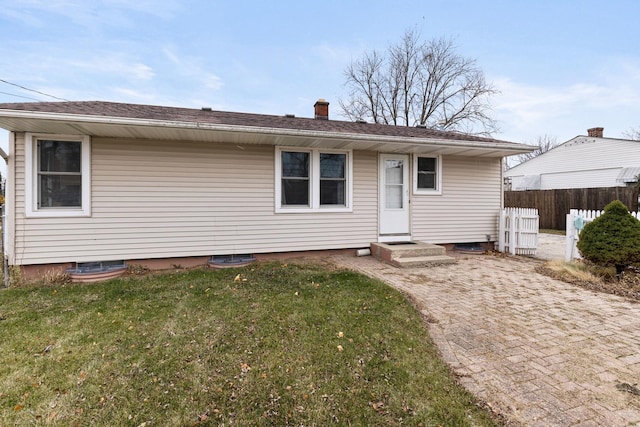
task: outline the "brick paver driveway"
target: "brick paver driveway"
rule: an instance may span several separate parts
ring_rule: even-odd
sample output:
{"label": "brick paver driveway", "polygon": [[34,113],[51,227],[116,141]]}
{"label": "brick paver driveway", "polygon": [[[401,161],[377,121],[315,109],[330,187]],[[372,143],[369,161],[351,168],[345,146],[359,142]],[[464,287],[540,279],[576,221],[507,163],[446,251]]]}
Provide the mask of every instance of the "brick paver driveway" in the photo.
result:
{"label": "brick paver driveway", "polygon": [[454,265],[416,269],[398,269],[381,263],[369,257],[355,258],[335,257],[337,264],[383,280],[410,295],[427,317],[430,333],[445,359],[459,376],[462,384],[515,425],[536,426],[615,426],[640,425],[640,396],[635,395],[633,385],[640,382],[640,305],[620,297],[588,291],[535,273],[534,268],[540,261],[516,257],[501,258],[485,255],[463,257]]}

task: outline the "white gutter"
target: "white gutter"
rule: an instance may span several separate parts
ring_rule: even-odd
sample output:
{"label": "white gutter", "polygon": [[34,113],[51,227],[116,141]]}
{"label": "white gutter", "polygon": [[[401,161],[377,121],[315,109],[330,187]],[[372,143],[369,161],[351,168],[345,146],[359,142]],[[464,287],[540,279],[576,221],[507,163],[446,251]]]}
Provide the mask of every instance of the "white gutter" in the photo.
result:
{"label": "white gutter", "polygon": [[104,116],[48,113],[18,110],[0,110],[0,117],[48,120],[62,122],[74,122],[131,126],[160,127],[194,130],[203,130],[284,136],[347,140],[352,141],[363,141],[402,145],[410,144],[417,145],[433,144],[447,148],[470,148],[493,149],[511,151],[515,154],[529,152],[533,149],[523,144],[508,142],[469,141],[467,140],[459,141],[441,138],[428,138],[402,137],[317,131],[282,128],[230,125],[196,122],[173,121],[149,119],[123,118]]}

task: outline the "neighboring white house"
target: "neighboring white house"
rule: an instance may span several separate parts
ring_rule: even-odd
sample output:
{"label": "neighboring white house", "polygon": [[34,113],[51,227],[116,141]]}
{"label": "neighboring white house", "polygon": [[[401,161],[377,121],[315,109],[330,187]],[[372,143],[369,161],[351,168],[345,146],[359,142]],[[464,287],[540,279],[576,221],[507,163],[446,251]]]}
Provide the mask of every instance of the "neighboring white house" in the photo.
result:
{"label": "neighboring white house", "polygon": [[497,217],[502,204],[502,158],[531,151],[530,146],[470,135],[425,129],[328,120],[328,102],[320,99],[315,106],[315,118],[297,118],[290,115],[278,116],[104,102],[0,103],[0,127],[10,131],[6,200],[6,230],[5,251],[10,264],[29,269],[70,267],[72,263],[127,262],[148,265],[192,264],[213,255],[253,254],[369,247],[371,242],[417,240],[435,243],[484,242],[497,239]]}
{"label": "neighboring white house", "polygon": [[603,137],[603,128],[590,128],[587,136],[578,136],[534,158],[524,162],[506,171],[504,175],[507,188],[513,191],[608,187],[625,186],[637,182],[640,173],[640,141],[609,138]]}

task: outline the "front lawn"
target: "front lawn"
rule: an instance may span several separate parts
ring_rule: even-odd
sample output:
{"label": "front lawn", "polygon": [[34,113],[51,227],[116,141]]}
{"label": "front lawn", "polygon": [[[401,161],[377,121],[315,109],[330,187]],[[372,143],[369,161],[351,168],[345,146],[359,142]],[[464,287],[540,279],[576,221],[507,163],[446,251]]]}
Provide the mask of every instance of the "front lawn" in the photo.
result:
{"label": "front lawn", "polygon": [[458,386],[447,368],[440,360],[419,314],[403,295],[382,283],[355,273],[316,265],[260,263],[245,268],[215,271],[203,270],[125,278],[100,284],[12,289],[0,291],[0,425],[120,425],[143,426],[193,425],[265,425],[319,426],[333,425],[494,426],[489,414],[477,406],[472,397]]}

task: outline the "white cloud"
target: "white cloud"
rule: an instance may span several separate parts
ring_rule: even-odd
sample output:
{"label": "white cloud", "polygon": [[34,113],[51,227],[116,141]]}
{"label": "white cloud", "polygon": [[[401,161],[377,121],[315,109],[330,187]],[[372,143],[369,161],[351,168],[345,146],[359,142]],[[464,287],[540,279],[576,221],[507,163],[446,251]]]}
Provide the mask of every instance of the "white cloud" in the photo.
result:
{"label": "white cloud", "polygon": [[136,27],[136,20],[131,16],[132,11],[165,19],[169,19],[182,7],[178,1],[172,0],[167,0],[160,2],[148,0],[94,0],[90,1],[82,0],[24,0],[19,2],[4,4],[0,8],[0,14],[13,19],[18,19],[28,26],[42,27],[52,20],[45,14],[57,15],[67,19],[75,24],[83,27],[90,31],[94,31],[100,26],[123,27]]}
{"label": "white cloud", "polygon": [[205,88],[217,91],[221,89],[224,85],[224,81],[217,75],[208,71],[205,66],[202,65],[203,59],[199,57],[191,56],[184,56],[175,52],[172,47],[164,47],[163,52],[167,59],[172,63],[177,74],[183,77],[188,77],[191,81],[196,81]]}
{"label": "white cloud", "polygon": [[[84,60],[71,60],[66,64],[72,69],[81,69],[92,74],[102,75],[108,73],[110,80],[117,77],[127,80],[150,80],[156,75],[152,68],[145,64],[137,62],[135,60],[124,54],[114,52],[110,52],[91,58]],[[64,64],[64,59],[61,60]]]}
{"label": "white cloud", "polygon": [[155,104],[155,96],[151,95],[149,92],[136,90],[129,87],[110,87],[109,91],[115,95],[114,99],[116,99],[121,102],[141,103],[150,104]]}
{"label": "white cloud", "polygon": [[[344,64],[348,64],[354,56],[354,50],[345,46],[341,46],[331,45],[327,43],[322,43],[322,44],[315,46],[312,50],[323,60],[328,63],[335,64],[339,66]],[[361,55],[361,52],[356,55]]]}
{"label": "white cloud", "polygon": [[218,90],[222,88],[224,84],[223,83],[221,78],[215,75],[208,75],[203,79],[206,87],[213,90]]}
{"label": "white cloud", "polygon": [[0,14],[22,18],[23,23],[33,26],[42,26],[50,19],[44,14],[52,14],[64,17],[77,24],[89,26],[91,22],[95,21],[95,14],[91,11],[96,8],[96,3],[70,0],[29,0],[6,5],[0,8]]}
{"label": "white cloud", "polygon": [[623,67],[610,63],[598,75],[597,80],[593,78],[587,82],[579,82],[564,86],[546,86],[519,82],[509,78],[501,77],[493,80],[496,87],[501,93],[493,98],[493,110],[503,129],[509,137],[534,141],[537,135],[548,134],[568,138],[585,132],[588,126],[603,126],[611,131],[610,136],[616,137],[625,130],[635,125],[632,116],[638,117],[640,110],[640,68],[631,63],[626,63]]}
{"label": "white cloud", "polygon": [[6,7],[2,6],[4,7],[0,7],[0,16],[4,15],[12,21],[20,21],[27,26],[32,27],[44,27],[44,21],[40,18],[35,16],[28,10],[21,8],[16,8]]}
{"label": "white cloud", "polygon": [[138,0],[134,1],[128,0],[102,0],[103,4],[110,8],[129,10],[134,10],[139,12],[166,19],[170,18],[183,7],[180,1],[166,0],[161,1],[153,0]]}
{"label": "white cloud", "polygon": [[136,78],[142,80],[149,80],[153,78],[155,74],[152,68],[144,64],[139,63],[137,64],[131,64],[130,70],[135,77]]}

